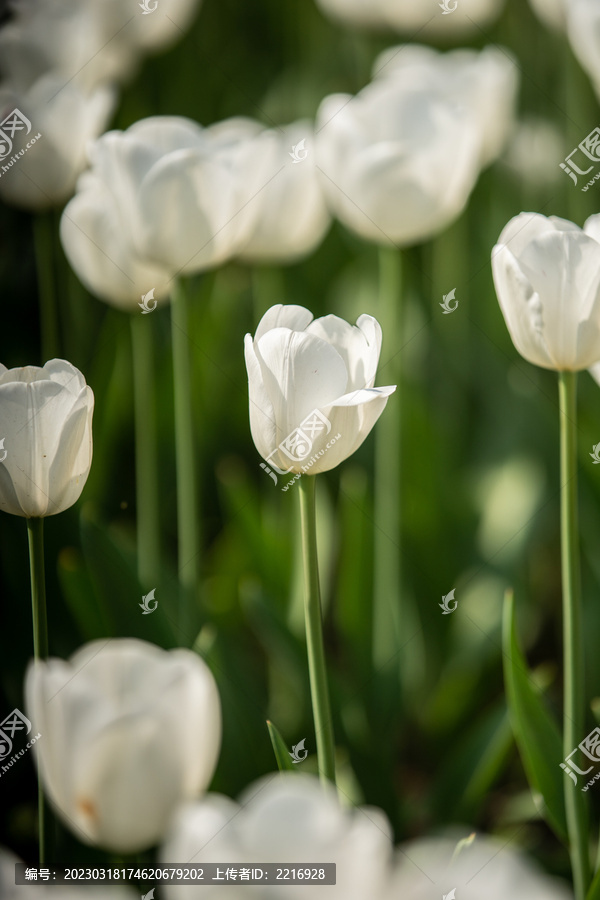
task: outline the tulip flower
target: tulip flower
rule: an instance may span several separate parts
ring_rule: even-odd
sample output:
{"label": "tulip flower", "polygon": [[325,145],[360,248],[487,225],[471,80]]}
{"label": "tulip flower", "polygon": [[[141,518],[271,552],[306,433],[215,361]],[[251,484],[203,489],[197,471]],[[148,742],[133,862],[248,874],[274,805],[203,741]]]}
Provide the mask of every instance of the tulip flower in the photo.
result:
{"label": "tulip flower", "polygon": [[469,110],[450,100],[442,87],[416,84],[402,85],[394,78],[378,78],[353,98],[346,94],[329,95],[320,105],[317,116],[316,153],[326,199],[331,210],[340,221],[363,238],[385,245],[410,245],[432,237],[452,222],[462,211],[478,176],[482,150],[481,131]]}
{"label": "tulip flower", "polygon": [[11,141],[12,147],[0,143],[0,197],[8,203],[31,210],[38,211],[61,205],[72,195],[78,177],[85,165],[85,152],[88,142],[98,136],[106,127],[115,102],[114,92],[106,87],[100,87],[90,94],[53,73],[41,77],[24,93],[7,86],[0,87],[0,110],[4,110],[2,118],[16,109],[26,117],[31,128],[21,126]]}
{"label": "tulip flower", "polygon": [[[577,412],[576,396],[577,372],[600,361],[600,244],[594,237],[597,227],[594,221],[587,222],[585,232],[568,220],[531,213],[521,213],[506,224],[492,253],[492,266],[497,295],[509,331],[516,348],[529,362],[544,368],[557,370],[559,381],[561,531],[564,680],[563,742],[566,748],[577,746],[585,729],[584,704],[582,700],[586,695],[584,681],[585,664],[581,614],[579,536],[577,501]],[[586,897],[591,877],[588,840],[588,812],[585,799],[577,785],[566,776],[564,789],[567,826],[576,897]]]}
{"label": "tulip flower", "polygon": [[[174,820],[160,855],[161,864],[185,861],[194,867],[210,862],[229,862],[260,866],[261,862],[306,863],[336,863],[336,885],[325,888],[300,888],[282,884],[276,889],[280,897],[304,896],[318,890],[327,890],[327,897],[360,900],[384,897],[383,890],[390,872],[392,848],[390,826],[384,814],[376,808],[342,809],[332,788],[321,784],[313,775],[283,773],[267,776],[247,788],[238,803],[221,795],[209,794],[199,802],[182,807]],[[178,885],[165,888],[168,900],[194,900],[199,897],[216,898],[219,887]],[[261,888],[254,888],[258,896],[262,897]],[[264,892],[265,898],[271,888],[267,887]]]}
{"label": "tulip flower", "polygon": [[[259,323],[254,339],[248,333],[245,338],[245,355],[249,383],[250,423],[253,440],[261,456],[276,469],[310,476],[333,468],[353,453],[362,444],[382,412],[395,386],[374,388],[382,337],[379,323],[369,315],[360,316],[355,327],[333,315],[314,320],[311,312],[303,307],[277,305],[268,310]],[[308,659],[320,774],[323,779],[335,780],[334,744],[325,667],[316,540],[315,478],[300,478],[301,519],[306,590],[305,605]]]}
{"label": "tulip flower", "polygon": [[432,895],[432,883],[436,886],[438,896],[456,894],[456,900],[506,900],[507,896],[519,900],[573,900],[573,895],[565,883],[542,872],[537,865],[505,842],[477,834],[460,842],[449,838],[423,839],[402,845],[398,849],[396,871],[389,894],[389,899],[403,897],[413,900],[428,900]]}
{"label": "tulip flower", "polygon": [[[373,316],[361,315],[355,327],[333,315],[314,320],[311,312],[303,307],[278,305],[271,308],[260,321],[254,339],[248,334],[245,339],[245,354],[249,380],[250,422],[253,440],[261,456],[279,468],[295,473],[308,472],[312,475],[332,469],[358,449],[383,411],[394,386],[375,388],[374,383],[381,346],[381,328]],[[307,421],[316,410],[318,415],[314,422]]]}
{"label": "tulip flower", "polygon": [[492,265],[495,285],[500,305],[513,341],[520,354],[531,363],[549,369],[573,371],[587,368],[600,360],[600,243],[568,220],[531,213],[522,213],[509,221],[492,253]]}
{"label": "tulip flower", "polygon": [[595,0],[570,0],[565,5],[568,38],[573,51],[583,68],[588,74],[597,97],[600,98],[600,65],[598,57],[600,49],[600,10]]}
{"label": "tulip flower", "polygon": [[108,132],[92,145],[89,152],[91,167],[80,179],[75,197],[66,207],[61,222],[61,237],[68,260],[86,287],[111,305],[136,310],[141,295],[154,286],[156,300],[168,293],[172,276],[212,268],[234,255],[250,234],[258,211],[249,200],[266,183],[262,136],[259,128],[228,130],[221,126],[205,129],[182,117],[154,117],[137,122],[125,132]]}
{"label": "tulip flower", "polygon": [[181,649],[165,651],[149,643],[131,638],[87,643],[66,662],[56,659],[31,664],[26,677],[27,714],[43,736],[36,744],[35,758],[44,788],[58,816],[82,841],[119,853],[136,853],[153,845],[161,839],[178,803],[195,799],[208,787],[218,758],[221,732],[220,702],[216,685],[207,665],[193,652]]}
{"label": "tulip flower", "polygon": [[8,370],[0,364],[0,436],[3,440],[4,459],[0,464],[0,510],[28,518],[51,516],[66,510],[78,500],[88,476],[92,459],[92,420],[94,397],[82,374],[68,362],[55,358],[41,367],[30,366]]}
{"label": "tulip flower", "polygon": [[529,0],[531,7],[542,22],[547,26],[556,30],[562,30],[566,27],[567,11],[567,4],[566,0]]}
{"label": "tulip flower", "polygon": [[367,3],[362,0],[316,0],[318,4],[326,14],[348,25],[381,29],[392,29],[403,32],[413,33],[418,31],[420,37],[425,36],[446,37],[450,38],[476,33],[481,28],[489,25],[499,16],[504,4],[504,0],[455,0],[445,0],[446,13],[435,3],[430,4],[413,0],[371,0]]}
{"label": "tulip flower", "polygon": [[270,263],[293,262],[313,251],[322,240],[330,224],[330,217],[325,202],[315,163],[313,125],[307,121],[300,121],[269,133],[276,148],[276,159],[273,164],[276,175],[256,197],[260,212],[252,231],[240,254],[240,259],[253,263]]}
{"label": "tulip flower", "polygon": [[513,126],[519,75],[516,61],[506,49],[490,46],[480,51],[461,49],[442,54],[427,46],[412,44],[389,48],[379,55],[373,67],[373,76],[377,78],[392,78],[399,87],[415,85],[441,91],[450,102],[458,102],[471,112],[474,122],[480,129],[481,149],[480,166],[485,167],[501,154]]}

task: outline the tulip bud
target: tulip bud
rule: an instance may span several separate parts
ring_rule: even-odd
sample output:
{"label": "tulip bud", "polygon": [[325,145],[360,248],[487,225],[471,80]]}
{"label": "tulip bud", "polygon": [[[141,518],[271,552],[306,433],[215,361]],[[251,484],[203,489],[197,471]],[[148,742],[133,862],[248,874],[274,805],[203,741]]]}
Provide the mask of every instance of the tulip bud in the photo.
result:
{"label": "tulip bud", "polygon": [[24,517],[44,517],[60,513],[74,504],[81,494],[90,470],[92,458],[92,417],[94,405],[93,393],[79,370],[64,360],[54,358],[41,368],[33,366],[10,369],[0,365],[0,438],[3,450],[0,454],[0,510]]}
{"label": "tulip bud", "polygon": [[259,323],[254,339],[248,333],[245,338],[245,355],[249,381],[250,421],[253,440],[261,456],[277,468],[296,473],[316,474],[333,468],[357,450],[369,433],[382,412],[395,386],[373,388],[380,353],[382,336],[378,322],[371,316],[361,315],[355,327],[333,315],[314,320],[311,312],[303,307],[277,305],[268,310]]}
{"label": "tulip bud", "polygon": [[67,663],[57,659],[31,664],[26,679],[27,712],[42,736],[36,744],[36,760],[46,792],[60,818],[82,841],[121,853],[135,853],[160,841],[172,812],[181,801],[197,798],[208,786],[217,761],[221,734],[220,704],[217,688],[209,669],[196,653],[182,649],[167,651],[134,638],[91,642],[77,651]]}
{"label": "tulip bud", "polygon": [[492,252],[492,267],[497,296],[512,340],[520,354],[531,363],[549,369],[574,371],[588,368],[600,360],[600,244],[572,222],[556,217],[547,217],[534,213],[521,213],[507,224]]}

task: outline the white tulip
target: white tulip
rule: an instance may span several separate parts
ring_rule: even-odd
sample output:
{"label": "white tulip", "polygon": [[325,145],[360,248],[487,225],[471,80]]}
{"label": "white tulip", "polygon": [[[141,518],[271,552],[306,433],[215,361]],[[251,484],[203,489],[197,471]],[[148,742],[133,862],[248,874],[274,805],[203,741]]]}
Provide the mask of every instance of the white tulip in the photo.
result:
{"label": "white tulip", "polygon": [[481,146],[481,165],[486,166],[499,156],[505,145],[514,122],[519,73],[516,61],[508,51],[495,46],[489,46],[480,51],[463,49],[441,54],[428,46],[412,45],[387,48],[377,59],[373,68],[374,77],[393,78],[401,86],[428,86],[432,92],[441,91],[450,102],[456,102],[471,112],[475,123],[480,128]]}
{"label": "white tulip", "polygon": [[481,28],[489,25],[498,17],[504,5],[505,0],[446,0],[446,14],[440,6],[441,0],[371,0],[367,3],[362,0],[316,0],[325,13],[342,22],[359,27],[368,27],[381,29],[390,28],[400,32],[418,33],[420,38],[431,36],[453,38],[478,32]]}
{"label": "white tulip", "polygon": [[4,76],[12,83],[29,84],[33,73],[40,75],[49,70],[61,76],[63,83],[69,81],[88,91],[108,82],[124,81],[134,73],[142,53],[158,50],[179,40],[189,25],[199,5],[199,0],[171,0],[167,3],[147,0],[148,9],[154,8],[152,15],[146,14],[135,4],[131,6],[121,0],[52,0],[51,4],[43,0],[23,0],[16,5],[12,18],[0,32],[0,66]]}
{"label": "white tulip", "polygon": [[217,761],[221,734],[220,702],[216,685],[207,665],[193,652],[181,649],[166,651],[135,638],[92,642],[79,649],[68,662],[57,659],[31,664],[26,679],[27,714],[43,737],[36,743],[36,761],[47,794],[60,818],[82,841],[121,853],[135,853],[161,840],[170,817],[180,802],[197,798],[208,787]]}
{"label": "white tulip", "polygon": [[90,470],[92,458],[92,421],[94,397],[81,372],[65,360],[55,359],[46,363],[42,368],[33,366],[9,369],[0,364],[0,437],[2,444],[0,457],[0,510],[24,517],[45,517],[64,511],[75,503],[81,494]]}
{"label": "white tulip", "polygon": [[544,873],[531,861],[502,841],[477,835],[472,842],[456,851],[459,839],[423,839],[399,846],[395,876],[387,899],[404,898],[412,900],[422,900],[449,895],[455,890],[456,900],[541,900],[573,900],[573,894],[565,883]]}
{"label": "white tulip", "polygon": [[558,370],[578,370],[587,368],[600,360],[600,244],[591,236],[569,221],[555,217],[548,218],[534,213],[521,213],[507,224],[492,252],[492,266],[497,296],[513,342],[521,355],[530,362],[541,367]]}
{"label": "white tulip", "polygon": [[547,27],[557,30],[562,30],[566,27],[567,15],[567,0],[529,0],[531,6],[538,17]]}
{"label": "white tulip", "polygon": [[[265,777],[249,787],[237,803],[221,795],[209,795],[199,803],[182,808],[174,821],[170,834],[160,854],[162,865],[172,862],[196,865],[213,862],[260,866],[261,862],[302,863],[336,863],[336,886],[314,887],[283,885],[251,888],[260,899],[272,897],[273,890],[280,898],[303,898],[319,890],[323,896],[356,900],[380,897],[391,859],[390,826],[382,811],[372,808],[342,809],[332,788],[310,775],[283,773]],[[165,889],[168,900],[194,900],[203,896],[210,900],[222,896],[223,886],[206,884],[193,886],[170,886]]]}
{"label": "white tulip", "polygon": [[442,88],[411,85],[404,87],[393,78],[378,78],[353,98],[347,94],[335,94],[322,101],[317,118],[317,164],[321,172],[326,199],[331,209],[341,222],[364,238],[383,244],[413,244],[431,237],[451,223],[462,211],[477,179],[482,151],[481,132],[470,112],[450,101]]}
{"label": "white tulip", "polygon": [[447,226],[460,214],[477,179],[482,151],[481,131],[470,111],[448,99],[443,88],[410,84],[404,87],[391,77],[376,79],[353,98],[345,94],[329,96],[321,103],[317,118],[317,160],[327,201],[332,211],[342,223],[363,237],[381,244],[408,245],[428,239]]}
{"label": "white tulip", "polygon": [[99,88],[89,95],[72,83],[66,83],[62,77],[52,73],[43,76],[22,94],[7,87],[0,88],[0,108],[8,114],[16,108],[29,120],[31,127],[28,133],[25,126],[12,138],[12,148],[0,139],[0,197],[6,202],[32,210],[41,210],[62,204],[72,195],[78,177],[86,162],[85,152],[87,144],[105,129],[113,109],[115,97],[112,90],[105,87]]}
{"label": "white tulip", "polygon": [[188,119],[177,117],[154,117],[139,121],[124,132],[112,131],[104,135],[90,147],[91,169],[80,178],[76,195],[63,212],[60,231],[65,253],[76,273],[89,290],[113,305],[136,310],[141,294],[154,287],[156,299],[168,293],[173,276],[200,271],[220,264],[238,252],[251,233],[258,210],[254,197],[266,183],[271,163],[271,148],[258,124],[247,120],[233,120],[205,129]]}
{"label": "white tulip", "polygon": [[[355,327],[334,315],[313,320],[312,312],[302,307],[277,305],[268,310],[259,323],[254,339],[248,333],[245,338],[245,356],[249,382],[249,400],[251,433],[258,452],[265,460],[286,471],[315,474],[332,469],[356,451],[368,435],[384,409],[396,386],[373,388],[380,353],[382,336],[378,322],[371,316],[361,315]],[[306,421],[316,410],[318,414],[316,421]]]}
{"label": "white tulip", "polygon": [[0,846],[0,897],[4,900],[62,900],[66,896],[71,900],[139,900],[139,893],[128,887],[115,885],[105,887],[88,885],[78,887],[70,884],[62,897],[57,892],[57,887],[50,882],[46,883],[42,880],[28,885],[15,885],[15,864],[21,862],[15,855]]}
{"label": "white tulip", "polygon": [[315,165],[313,124],[307,121],[301,121],[277,130],[273,129],[269,134],[275,145],[275,152],[273,164],[275,176],[257,196],[256,201],[260,206],[260,212],[253,230],[240,255],[241,259],[250,262],[292,262],[312,252],[321,242],[330,224],[330,219]]}

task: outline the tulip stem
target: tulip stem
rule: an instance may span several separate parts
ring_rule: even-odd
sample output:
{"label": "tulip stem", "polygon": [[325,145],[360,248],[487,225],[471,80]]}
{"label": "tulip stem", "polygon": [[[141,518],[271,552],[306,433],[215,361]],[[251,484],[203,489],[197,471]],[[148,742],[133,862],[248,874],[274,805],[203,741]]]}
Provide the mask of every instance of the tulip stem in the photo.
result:
{"label": "tulip stem", "polygon": [[42,363],[57,357],[59,352],[58,308],[55,281],[55,271],[54,267],[55,257],[54,219],[52,211],[35,214],[33,218],[34,245],[40,310],[41,348]]}
{"label": "tulip stem", "polygon": [[143,588],[155,587],[160,573],[160,533],[159,518],[157,432],[154,386],[155,382],[152,316],[133,315],[131,317],[131,328],[133,363],[135,442],[138,577]]}
{"label": "tulip stem", "polygon": [[[584,665],[581,614],[579,547],[578,532],[576,442],[576,372],[560,371],[559,378],[561,485],[561,541],[563,608],[564,700],[563,740],[565,758],[575,749],[584,737],[585,723]],[[590,881],[590,864],[588,844],[588,823],[586,803],[580,788],[569,778],[564,778],[566,813],[576,900],[584,900]]]}
{"label": "tulip stem", "polygon": [[[27,522],[30,565],[34,653],[35,660],[45,660],[48,655],[48,637],[46,603],[43,525],[44,527],[44,518],[28,518]],[[46,846],[46,828],[44,798],[40,772],[38,768],[38,815],[39,859],[40,866],[44,866],[47,859]]]}
{"label": "tulip stem", "polygon": [[[399,645],[400,544],[400,482],[401,452],[400,397],[397,398],[398,415],[384,415],[379,422],[375,435],[375,470],[374,503],[377,534],[374,546],[373,649],[373,668],[380,673],[396,655]],[[395,349],[400,343],[401,261],[399,252],[395,248],[381,247],[379,253],[379,320],[384,335],[388,336],[387,354],[388,360],[380,370],[387,384],[397,383],[397,397],[400,393],[401,383],[399,359]]]}
{"label": "tulip stem", "polygon": [[315,476],[303,475],[299,482],[303,559],[305,579],[305,615],[307,650],[313,714],[316,737],[318,765],[321,780],[335,782],[335,747],[328,689],[323,639],[323,627],[319,579],[316,522]]}
{"label": "tulip stem", "polygon": [[171,299],[172,348],[173,358],[175,435],[177,493],[178,553],[179,579],[182,591],[179,626],[185,636],[190,632],[191,612],[195,605],[200,566],[200,531],[197,510],[197,491],[193,429],[193,408],[191,394],[190,361],[188,327],[188,299],[181,281],[177,279],[174,283]]}

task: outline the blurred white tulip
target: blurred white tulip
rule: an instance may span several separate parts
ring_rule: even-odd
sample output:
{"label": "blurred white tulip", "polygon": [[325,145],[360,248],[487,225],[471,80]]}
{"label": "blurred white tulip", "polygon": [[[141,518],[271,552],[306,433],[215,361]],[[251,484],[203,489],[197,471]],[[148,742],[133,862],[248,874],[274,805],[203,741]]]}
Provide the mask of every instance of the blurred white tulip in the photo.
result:
{"label": "blurred white tulip", "polygon": [[199,5],[199,0],[171,0],[157,3],[152,15],[145,14],[136,1],[132,6],[120,0],[52,0],[52,4],[39,0],[21,0],[15,7],[13,18],[0,32],[0,68],[5,78],[13,84],[28,86],[34,78],[49,70],[62,77],[62,84],[74,81],[79,88],[90,91],[107,82],[127,80],[135,70],[142,53],[156,51],[178,41],[188,27]]}
{"label": "blurred white tulip", "polygon": [[128,638],[92,642],[79,649],[67,662],[57,659],[30,664],[26,680],[27,715],[42,734],[35,757],[45,790],[61,820],[83,841],[120,853],[136,853],[161,840],[173,812],[180,802],[197,798],[209,785],[217,762],[221,736],[220,702],[216,685],[207,665],[193,652],[182,649],[165,651],[152,644]]}
{"label": "blurred white tulip", "polygon": [[548,218],[534,213],[521,213],[507,224],[492,252],[492,266],[497,296],[513,342],[521,355],[530,362],[541,367],[558,370],[578,370],[588,368],[600,360],[600,243],[571,222],[557,217]]}
{"label": "blurred white tulip", "polygon": [[398,78],[377,78],[356,96],[339,94],[326,97],[318,110],[316,143],[317,161],[328,206],[340,221],[362,237],[383,244],[412,244],[428,239],[445,228],[460,214],[478,177],[482,150],[481,130],[470,111],[448,98],[443,87],[398,83]]}
{"label": "blurred white tulip", "polygon": [[340,21],[353,26],[395,30],[401,32],[418,32],[414,36],[420,39],[426,36],[445,37],[450,40],[477,32],[494,21],[503,9],[505,0],[446,0],[446,12],[440,7],[440,0],[371,0],[367,3],[362,0],[316,0],[325,13]]}
{"label": "blurred white tulip", "polygon": [[[311,312],[303,307],[277,305],[268,310],[259,323],[254,339],[248,333],[245,338],[245,356],[249,382],[249,401],[251,433],[257,449],[262,457],[279,468],[297,473],[308,471],[311,475],[332,469],[356,451],[367,437],[386,405],[389,396],[396,386],[373,388],[381,348],[382,334],[378,322],[371,316],[361,315],[354,327],[333,314],[314,320]],[[294,440],[308,416],[316,410],[328,421],[312,436],[311,446]],[[289,454],[279,446],[290,436]]]}
{"label": "blurred white tulip", "polygon": [[475,125],[479,126],[481,139],[481,166],[487,166],[502,152],[514,123],[515,110],[519,80],[519,71],[513,55],[504,48],[489,46],[480,51],[464,49],[441,53],[427,46],[412,44],[388,48],[377,59],[373,68],[373,77],[394,78],[400,87],[429,87],[433,93],[437,90],[443,93],[450,102],[455,102],[472,113]]}
{"label": "blurred white tulip", "polygon": [[477,835],[472,842],[462,846],[456,854],[458,839],[423,839],[398,847],[396,873],[387,899],[404,898],[411,900],[429,900],[433,897],[451,896],[454,889],[457,900],[542,900],[573,900],[573,894],[565,883],[542,872],[537,865],[503,841]]}
{"label": "blurred white tulip", "polygon": [[141,294],[154,287],[156,299],[166,296],[173,276],[200,271],[220,264],[236,254],[247,241],[260,209],[253,201],[271,175],[271,144],[258,123],[243,119],[233,119],[205,129],[182,117],[153,117],[139,121],[124,132],[110,131],[89,147],[91,169],[80,178],[76,194],[63,213],[59,232],[69,262],[87,288],[109,303],[136,311]]}
{"label": "blurred white tulip", "polygon": [[553,29],[560,30],[566,28],[567,12],[567,4],[566,0],[529,0],[531,6],[538,17],[545,25]]}
{"label": "blurred white tulip", "polygon": [[[9,851],[0,846],[0,899],[5,900],[59,900],[57,885],[46,884],[40,881],[27,885],[15,885],[15,864],[22,861]],[[113,885],[107,887],[87,885],[79,887],[70,883],[63,896],[68,896],[69,900],[139,900],[139,893],[129,887]]]}
{"label": "blurred white tulip", "polygon": [[45,517],[64,511],[75,503],[81,494],[90,470],[92,458],[92,419],[94,404],[94,395],[80,371],[64,360],[55,359],[46,363],[43,368],[32,366],[9,369],[0,364],[0,435],[3,441],[0,468],[0,510],[24,517]]}
{"label": "blurred white tulip", "polygon": [[308,121],[300,121],[277,130],[270,130],[269,135],[274,143],[273,167],[276,174],[256,198],[260,211],[253,230],[240,255],[241,259],[250,262],[292,262],[312,252],[321,242],[330,224],[330,216],[326,206],[315,165],[313,124]]}
{"label": "blurred white tulip", "polygon": [[527,185],[538,187],[548,187],[563,176],[556,162],[562,160],[567,152],[563,130],[552,120],[535,117],[527,117],[518,124],[511,139],[503,159],[504,164]]}
{"label": "blurred white tulip", "polygon": [[31,210],[40,210],[60,205],[72,195],[78,177],[87,162],[85,154],[87,143],[103,132],[111,116],[115,98],[114,92],[107,87],[99,88],[90,95],[55,74],[48,74],[41,77],[25,92],[21,94],[6,86],[0,88],[0,107],[2,120],[16,108],[31,122],[31,129],[27,134],[25,128],[15,133],[12,142],[12,148],[0,142],[0,150],[4,158],[0,160],[0,197],[8,203]]}
{"label": "blurred white tulip", "polygon": [[[209,795],[199,803],[183,807],[179,812],[160,855],[162,864],[186,862],[195,865],[210,862],[251,864],[260,866],[261,862],[302,863],[336,863],[336,886],[314,887],[284,885],[250,888],[256,898],[270,898],[274,889],[278,897],[301,900],[316,891],[323,892],[322,896],[358,900],[380,898],[389,870],[392,849],[389,824],[382,811],[370,807],[344,809],[339,806],[334,789],[310,775],[283,773],[267,776],[250,786],[237,803],[221,795]],[[164,888],[168,900],[191,900],[222,897],[223,886],[177,885]]]}

